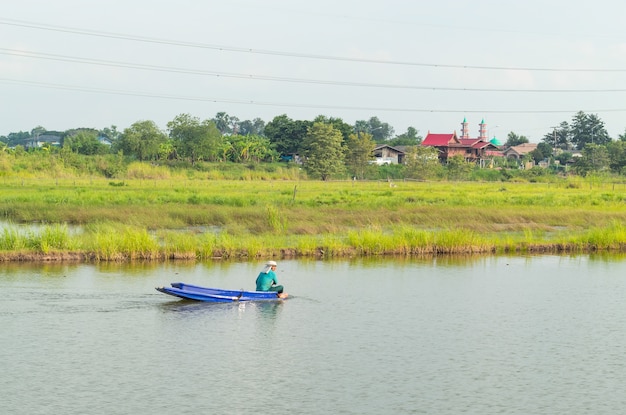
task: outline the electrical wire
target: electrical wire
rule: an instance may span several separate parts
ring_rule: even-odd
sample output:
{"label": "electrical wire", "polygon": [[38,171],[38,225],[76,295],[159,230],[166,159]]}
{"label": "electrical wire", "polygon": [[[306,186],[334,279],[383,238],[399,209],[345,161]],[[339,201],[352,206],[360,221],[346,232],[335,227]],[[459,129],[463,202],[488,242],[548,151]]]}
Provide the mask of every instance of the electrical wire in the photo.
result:
{"label": "electrical wire", "polygon": [[0,48],[0,54],[30,58],[103,66],[174,73],[178,73],[229,78],[294,83],[326,85],[392,89],[405,89],[439,91],[486,92],[522,93],[595,93],[626,92],[626,89],[613,88],[609,89],[526,89],[482,88],[439,87],[427,86],[357,82],[338,81],[258,75],[204,70],[124,62],[87,58],[11,49]]}
{"label": "electrical wire", "polygon": [[[234,99],[222,98],[196,97],[135,91],[127,91],[99,88],[19,80],[7,78],[0,78],[0,82],[19,85],[24,85],[63,90],[113,95],[142,97],[162,99],[205,102],[222,103],[230,103],[278,107],[327,109],[369,111],[421,113],[469,113],[518,114],[544,114],[575,113],[581,109],[555,110],[485,110],[451,109],[415,108],[371,107],[367,107],[315,104],[305,104]],[[626,112],[626,108],[622,109],[588,109],[584,112]]]}
{"label": "electrical wire", "polygon": [[357,58],[283,51],[259,49],[212,44],[182,41],[108,32],[45,24],[12,19],[0,18],[0,25],[5,25],[88,36],[157,44],[232,52],[279,56],[298,58],[362,63],[440,68],[458,69],[524,71],[561,72],[626,72],[626,68],[565,68],[496,66],[474,65],[461,65],[403,61]]}

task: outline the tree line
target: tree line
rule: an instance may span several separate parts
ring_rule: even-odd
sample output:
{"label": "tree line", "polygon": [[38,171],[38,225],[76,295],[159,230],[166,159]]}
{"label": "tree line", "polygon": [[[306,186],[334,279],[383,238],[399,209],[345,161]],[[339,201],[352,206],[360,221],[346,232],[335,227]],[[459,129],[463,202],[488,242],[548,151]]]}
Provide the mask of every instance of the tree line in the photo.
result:
{"label": "tree line", "polygon": [[120,132],[115,125],[101,130],[82,128],[59,132],[37,127],[29,132],[12,133],[5,137],[0,137],[6,148],[29,148],[29,144],[53,137],[60,139],[59,146],[43,141],[41,149],[32,148],[28,151],[41,150],[51,152],[64,150],[83,155],[119,154],[129,159],[146,162],[184,161],[194,165],[199,162],[219,162],[252,163],[299,160],[307,160],[305,167],[311,175],[325,180],[334,175],[346,173],[362,178],[377,142],[396,144],[417,145],[421,139],[416,128],[410,127],[406,133],[390,138],[395,133],[391,126],[375,117],[357,122],[354,126],[346,123],[341,119],[321,115],[312,120],[294,120],[285,115],[278,116],[266,124],[262,119],[242,120],[219,111],[214,118],[204,120],[189,114],[180,114],[167,123],[166,131],[161,130],[152,120],[138,121]]}
{"label": "tree line", "polygon": [[[115,125],[101,130],[80,128],[59,132],[37,127],[29,132],[19,132],[0,137],[4,151],[13,148],[28,147],[28,143],[45,138],[59,138],[58,146],[51,141],[43,142],[42,148],[33,148],[28,151],[67,152],[89,156],[110,154],[142,162],[170,162],[183,161],[193,166],[200,162],[252,163],[307,160],[303,165],[310,176],[324,180],[338,176],[361,179],[379,175],[381,169],[389,176],[400,176],[417,178],[460,177],[468,175],[475,165],[451,158],[444,167],[436,164],[436,149],[418,146],[422,139],[417,130],[410,126],[404,134],[394,135],[394,128],[375,117],[349,124],[340,119],[321,115],[312,120],[294,120],[286,115],[279,115],[266,124],[262,119],[243,120],[220,111],[212,118],[203,120],[189,114],[180,114],[167,123],[166,130],[162,130],[152,121],[138,121],[120,132]],[[546,161],[554,173],[566,166],[571,166],[571,172],[584,175],[594,172],[626,173],[626,133],[613,140],[609,136],[601,119],[596,115],[578,112],[570,122],[564,121],[544,136],[537,148],[526,158],[535,162]],[[381,143],[408,148],[404,166],[376,166],[371,164],[375,146]],[[530,142],[526,137],[509,132],[504,148]],[[489,167],[516,168],[520,166],[507,160],[493,159]]]}

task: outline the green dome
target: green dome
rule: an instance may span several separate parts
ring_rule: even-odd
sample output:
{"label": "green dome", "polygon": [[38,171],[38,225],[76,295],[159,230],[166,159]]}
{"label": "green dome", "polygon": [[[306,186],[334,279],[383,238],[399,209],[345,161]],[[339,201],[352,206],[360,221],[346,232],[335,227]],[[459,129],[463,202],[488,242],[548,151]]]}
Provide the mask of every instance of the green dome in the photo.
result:
{"label": "green dome", "polygon": [[490,140],[490,144],[491,143],[496,146],[502,146],[502,142],[495,137],[494,137]]}

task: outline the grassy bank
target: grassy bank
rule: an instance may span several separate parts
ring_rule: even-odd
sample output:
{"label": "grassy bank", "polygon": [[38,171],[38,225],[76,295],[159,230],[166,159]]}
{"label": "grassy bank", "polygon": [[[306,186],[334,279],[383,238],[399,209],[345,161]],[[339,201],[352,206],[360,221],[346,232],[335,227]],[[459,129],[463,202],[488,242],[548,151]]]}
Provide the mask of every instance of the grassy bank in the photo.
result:
{"label": "grassy bank", "polygon": [[88,179],[5,179],[1,184],[0,216],[5,223],[0,230],[0,256],[3,260],[72,259],[81,260],[184,259],[282,257],[325,257],[465,253],[626,251],[626,188],[624,184],[590,182],[580,179],[549,183],[351,182],[209,180],[184,178],[115,181]]}

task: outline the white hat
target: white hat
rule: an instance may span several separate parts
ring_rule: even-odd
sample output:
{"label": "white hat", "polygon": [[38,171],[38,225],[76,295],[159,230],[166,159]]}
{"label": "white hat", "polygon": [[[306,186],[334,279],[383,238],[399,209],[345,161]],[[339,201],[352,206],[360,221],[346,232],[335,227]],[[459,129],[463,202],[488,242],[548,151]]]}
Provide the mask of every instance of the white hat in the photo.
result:
{"label": "white hat", "polygon": [[272,266],[277,266],[277,263],[274,261],[268,261],[265,266],[262,272],[266,274],[270,271]]}

